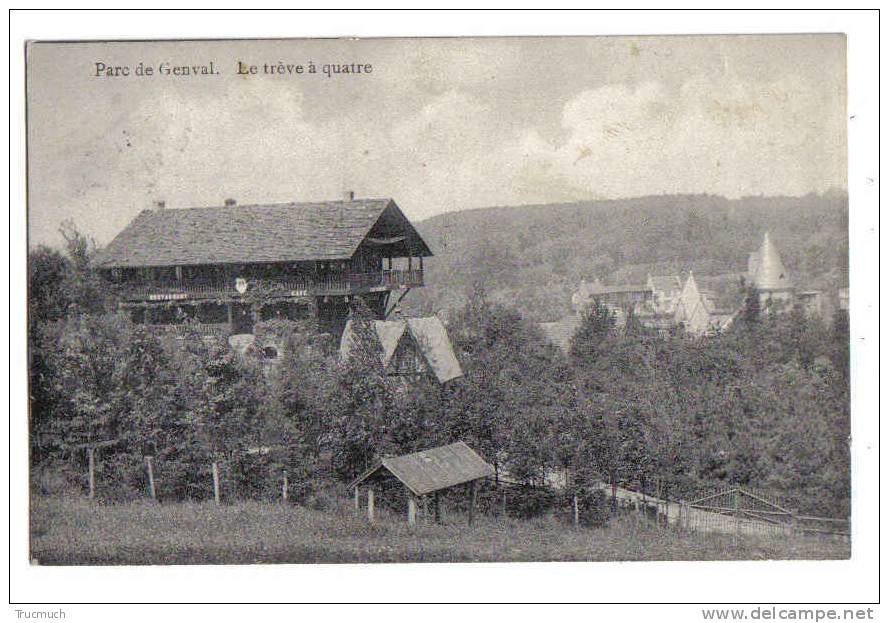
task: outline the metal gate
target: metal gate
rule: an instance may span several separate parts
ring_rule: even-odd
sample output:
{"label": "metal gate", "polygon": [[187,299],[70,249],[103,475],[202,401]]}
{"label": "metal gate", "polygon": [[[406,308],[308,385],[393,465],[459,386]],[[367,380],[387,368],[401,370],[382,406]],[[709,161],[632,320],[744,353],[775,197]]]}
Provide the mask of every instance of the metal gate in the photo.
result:
{"label": "metal gate", "polygon": [[796,533],[828,534],[849,537],[849,524],[848,520],[801,515],[784,507],[765,493],[741,487],[730,487],[680,504],[678,523],[681,529],[729,534],[780,536]]}

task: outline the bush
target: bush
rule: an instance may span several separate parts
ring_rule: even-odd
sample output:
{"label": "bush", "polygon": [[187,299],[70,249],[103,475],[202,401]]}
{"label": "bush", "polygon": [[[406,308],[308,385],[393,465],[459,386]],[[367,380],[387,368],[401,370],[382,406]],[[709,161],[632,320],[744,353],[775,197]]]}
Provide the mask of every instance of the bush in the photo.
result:
{"label": "bush", "polygon": [[547,487],[539,487],[523,485],[508,490],[506,507],[508,516],[526,519],[541,516],[557,508],[558,497],[553,490]]}
{"label": "bush", "polygon": [[69,462],[52,459],[31,468],[30,475],[30,485],[32,496],[37,494],[68,497],[76,497],[84,495],[84,489],[79,480],[81,474],[74,470]]}
{"label": "bush", "polygon": [[114,502],[127,502],[148,497],[149,488],[146,467],[139,457],[126,453],[110,453],[106,455],[98,455],[96,463],[96,495],[101,499]]}
{"label": "bush", "polygon": [[[582,487],[577,490],[579,517],[581,525],[589,527],[602,527],[607,524],[611,516],[611,499],[602,489],[591,489]],[[567,504],[573,505],[573,494],[567,497]]]}
{"label": "bush", "polygon": [[327,511],[341,508],[346,505],[347,496],[344,484],[325,478],[315,477],[308,480],[298,482],[293,490],[295,501],[303,506],[314,510]]}

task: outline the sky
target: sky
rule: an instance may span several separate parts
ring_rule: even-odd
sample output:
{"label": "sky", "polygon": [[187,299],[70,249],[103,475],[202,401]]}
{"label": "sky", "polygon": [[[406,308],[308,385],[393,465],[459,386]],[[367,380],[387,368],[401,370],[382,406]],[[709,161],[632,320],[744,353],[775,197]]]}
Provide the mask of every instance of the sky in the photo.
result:
{"label": "sky", "polygon": [[[846,188],[846,123],[845,38],[841,35],[753,35],[749,36],[500,38],[34,43],[28,52],[29,245],[60,244],[59,225],[66,219],[105,245],[140,212],[162,199],[168,209],[220,205],[229,197],[241,204],[335,200],[351,189],[357,197],[392,197],[412,221],[442,213],[481,207],[681,193],[708,193],[734,198],[750,195],[802,195]],[[160,65],[198,65],[212,62],[217,73],[203,77],[159,74]],[[324,64],[371,64],[372,73],[323,75]],[[263,75],[263,63],[303,66],[303,74]],[[130,76],[96,77],[96,63],[130,67]],[[256,75],[238,75],[238,62],[259,67]],[[140,62],[155,69],[152,77],[134,75]],[[310,61],[319,73],[306,73]]]}

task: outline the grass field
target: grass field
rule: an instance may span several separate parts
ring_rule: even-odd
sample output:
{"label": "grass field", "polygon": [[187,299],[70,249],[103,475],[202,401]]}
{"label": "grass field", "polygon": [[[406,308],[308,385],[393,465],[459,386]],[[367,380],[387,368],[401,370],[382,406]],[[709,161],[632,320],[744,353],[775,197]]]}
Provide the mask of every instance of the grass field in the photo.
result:
{"label": "grass field", "polygon": [[740,537],[736,543],[730,536],[707,534],[677,534],[674,530],[627,518],[611,522],[606,528],[575,528],[550,516],[531,520],[508,519],[480,516],[472,527],[466,526],[465,517],[450,514],[442,525],[407,526],[401,517],[382,515],[373,525],[344,502],[336,509],[317,511],[297,506],[243,501],[218,507],[211,503],[151,503],[105,504],[81,498],[35,496],[32,500],[32,558],[47,565],[192,564],[416,562],[690,560],[837,559],[850,557],[849,542],[806,536],[778,539]]}

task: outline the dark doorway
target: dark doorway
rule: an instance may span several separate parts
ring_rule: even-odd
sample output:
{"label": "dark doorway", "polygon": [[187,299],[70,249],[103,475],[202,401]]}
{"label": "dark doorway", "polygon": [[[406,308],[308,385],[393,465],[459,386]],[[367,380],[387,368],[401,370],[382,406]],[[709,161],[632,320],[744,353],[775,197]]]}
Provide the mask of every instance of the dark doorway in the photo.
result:
{"label": "dark doorway", "polygon": [[252,334],[254,322],[252,310],[249,305],[241,304],[232,304],[232,334]]}

